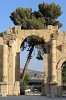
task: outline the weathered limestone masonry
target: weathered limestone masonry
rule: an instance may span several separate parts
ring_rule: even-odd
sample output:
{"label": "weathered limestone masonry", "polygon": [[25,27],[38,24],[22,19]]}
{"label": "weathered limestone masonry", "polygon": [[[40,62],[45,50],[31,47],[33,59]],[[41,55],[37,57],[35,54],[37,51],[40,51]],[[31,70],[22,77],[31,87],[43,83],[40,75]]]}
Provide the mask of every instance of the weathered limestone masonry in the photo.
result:
{"label": "weathered limestone masonry", "polygon": [[46,53],[44,55],[44,83],[42,93],[44,95],[52,97],[61,97],[62,95],[62,74],[61,67],[64,61],[65,63],[66,59],[66,32],[62,32],[58,31],[58,29],[55,25],[55,27],[50,25],[47,29],[37,30],[22,30],[20,26],[12,27],[10,27],[10,29],[4,32],[3,37],[0,37],[0,93],[3,95],[19,95],[20,93],[20,81],[19,83],[20,79],[20,48],[21,44],[24,40],[26,38],[31,35],[35,35],[41,37],[43,40],[44,38],[45,43]]}

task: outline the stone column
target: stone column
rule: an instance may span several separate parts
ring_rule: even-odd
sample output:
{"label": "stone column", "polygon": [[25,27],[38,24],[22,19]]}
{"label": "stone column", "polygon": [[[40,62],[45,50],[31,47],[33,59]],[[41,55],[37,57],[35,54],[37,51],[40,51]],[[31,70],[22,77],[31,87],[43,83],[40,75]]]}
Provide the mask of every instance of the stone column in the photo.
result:
{"label": "stone column", "polygon": [[57,77],[56,74],[57,76],[56,67],[56,39],[52,38],[51,43],[51,82],[57,82]]}
{"label": "stone column", "polygon": [[57,97],[58,96],[57,91],[57,78],[56,65],[56,39],[52,38],[51,41],[51,75],[50,88],[50,96],[53,97]]}
{"label": "stone column", "polygon": [[48,59],[48,54],[44,54],[44,90],[43,88],[44,93],[43,94],[47,96],[48,94],[49,96],[49,72],[48,61],[49,57]]}
{"label": "stone column", "polygon": [[10,40],[9,43],[9,61],[8,74],[8,95],[13,95],[14,89],[15,76],[15,55],[16,57],[15,50],[15,44],[13,40]]}
{"label": "stone column", "polygon": [[3,82],[7,82],[7,73],[8,61],[8,45],[4,44],[3,47]]}

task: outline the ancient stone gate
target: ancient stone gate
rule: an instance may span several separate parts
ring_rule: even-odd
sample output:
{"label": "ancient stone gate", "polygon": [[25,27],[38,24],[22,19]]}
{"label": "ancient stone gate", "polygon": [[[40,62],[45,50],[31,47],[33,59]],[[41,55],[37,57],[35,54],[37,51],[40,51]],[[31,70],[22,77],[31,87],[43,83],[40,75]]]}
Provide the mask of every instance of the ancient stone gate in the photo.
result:
{"label": "ancient stone gate", "polygon": [[20,78],[20,48],[21,44],[24,40],[26,38],[31,35],[35,35],[40,37],[45,40],[46,45],[46,49],[47,51],[45,55],[44,53],[44,83],[42,93],[44,95],[53,97],[58,96],[58,97],[62,96],[62,77],[61,79],[62,73],[61,69],[62,63],[66,61],[66,32],[60,32],[57,27],[51,26],[50,24],[47,29],[37,30],[24,30],[20,28],[22,27],[18,26],[14,27],[10,27],[10,29],[4,32],[3,36],[1,37],[0,38],[0,92],[3,96],[3,94],[10,95],[16,95],[20,94],[20,82],[19,84]]}

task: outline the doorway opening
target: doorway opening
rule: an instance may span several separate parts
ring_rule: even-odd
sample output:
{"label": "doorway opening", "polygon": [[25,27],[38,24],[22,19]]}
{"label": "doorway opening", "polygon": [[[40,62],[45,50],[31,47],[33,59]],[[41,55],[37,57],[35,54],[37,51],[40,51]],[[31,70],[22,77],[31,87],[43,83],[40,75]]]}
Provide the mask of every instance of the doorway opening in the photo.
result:
{"label": "doorway opening", "polygon": [[62,68],[62,81],[63,89],[63,93],[65,93],[66,95],[66,60],[64,63],[63,61]]}
{"label": "doorway opening", "polygon": [[[41,86],[43,82],[44,76],[44,53],[46,53],[45,46],[45,41],[41,38],[37,36],[36,36],[33,35],[28,37],[22,42],[21,47],[20,62],[21,74],[20,72],[21,76],[21,84],[22,82],[21,86],[22,90],[21,88],[21,94],[23,94],[32,95],[30,94],[34,95],[37,94],[41,94]],[[27,77],[28,80],[26,81],[30,80],[29,81],[28,83],[27,81],[27,86],[25,86],[26,84],[24,82]],[[28,79],[29,77],[30,79]],[[23,92],[24,89],[24,93]]]}

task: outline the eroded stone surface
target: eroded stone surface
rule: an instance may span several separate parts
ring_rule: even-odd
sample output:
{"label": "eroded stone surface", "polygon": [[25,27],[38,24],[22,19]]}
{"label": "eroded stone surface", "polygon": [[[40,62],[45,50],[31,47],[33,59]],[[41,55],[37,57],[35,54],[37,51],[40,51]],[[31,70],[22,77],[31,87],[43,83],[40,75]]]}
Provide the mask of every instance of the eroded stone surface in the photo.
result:
{"label": "eroded stone surface", "polygon": [[[64,32],[58,31],[58,28],[50,25],[47,29],[35,30],[36,29],[30,30],[21,30],[21,27],[18,26],[14,27],[10,27],[10,29],[4,32],[3,37],[0,37],[0,92],[2,92],[3,93],[5,89],[6,95],[18,95],[20,92],[20,87],[19,83],[20,77],[20,48],[21,44],[24,40],[26,38],[31,35],[33,35],[41,37],[43,40],[44,38],[46,50],[46,54],[44,54],[44,82],[42,90],[42,94],[48,96],[48,95],[52,97],[61,97],[62,95],[62,84],[61,73],[61,69],[62,63],[66,61],[66,32]],[[2,84],[2,82],[6,82],[6,85]]]}

